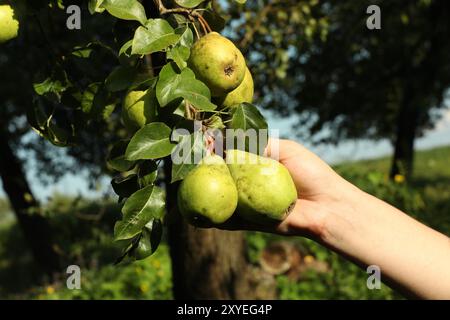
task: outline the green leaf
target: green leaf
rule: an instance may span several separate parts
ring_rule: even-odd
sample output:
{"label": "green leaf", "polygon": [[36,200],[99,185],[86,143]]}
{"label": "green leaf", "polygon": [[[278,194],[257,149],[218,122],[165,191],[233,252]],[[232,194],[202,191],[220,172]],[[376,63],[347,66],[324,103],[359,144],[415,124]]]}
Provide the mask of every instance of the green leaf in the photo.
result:
{"label": "green leaf", "polygon": [[87,46],[82,46],[84,47],[78,46],[77,46],[73,48],[72,55],[76,56],[76,57],[85,59],[89,58],[94,50],[91,48]]}
{"label": "green leaf", "polygon": [[47,79],[40,83],[36,83],[33,85],[35,92],[39,95],[44,95],[49,93],[53,93],[58,95],[68,87],[60,81],[49,78],[47,78]]}
{"label": "green leaf", "polygon": [[182,14],[173,13],[166,18],[168,22],[172,25],[178,25],[178,26],[182,25],[186,25],[190,23],[192,23],[191,22],[188,17]]}
{"label": "green leaf", "polygon": [[162,239],[163,227],[162,223],[160,219],[154,219],[147,223],[144,229],[145,230],[146,229],[150,231],[150,242],[152,253],[154,253],[157,249]]}
{"label": "green leaf", "polygon": [[134,193],[139,190],[138,176],[135,174],[131,174],[125,177],[121,176],[120,176],[113,178],[111,182],[112,187],[115,193],[121,198],[128,198]]}
{"label": "green leaf", "polygon": [[47,135],[46,137],[53,145],[61,147],[67,146],[69,143],[69,133],[61,127],[57,126],[54,122],[50,122],[48,127],[47,130]]}
{"label": "green leaf", "polygon": [[179,27],[181,28],[177,28],[175,31],[176,34],[180,34],[181,36],[178,42],[179,45],[185,46],[189,48],[193,45],[194,41],[193,33],[191,29],[188,27]]}
{"label": "green leaf", "polygon": [[175,0],[176,3],[180,6],[186,8],[194,8],[198,6],[200,4],[206,1],[204,0]]}
{"label": "green leaf", "polygon": [[180,45],[181,46],[176,46],[171,49],[167,52],[167,59],[173,60],[177,65],[180,69],[187,67],[187,61],[189,58],[190,54],[190,50],[188,47]]}
{"label": "green leaf", "polygon": [[135,68],[124,66],[117,66],[106,79],[105,82],[106,88],[111,92],[115,92],[127,89],[133,82],[137,74],[137,72]]}
{"label": "green leaf", "polygon": [[81,101],[81,107],[83,112],[86,113],[90,113],[92,109],[93,103],[96,95],[99,89],[99,83],[91,83],[83,93],[83,95]]}
{"label": "green leaf", "polygon": [[105,0],[89,0],[88,7],[88,9],[91,15],[97,12],[100,13],[102,13],[105,9],[100,7]]}
{"label": "green leaf", "polygon": [[236,2],[240,4],[245,4],[247,0],[233,0]]}
{"label": "green leaf", "polygon": [[[130,90],[134,90],[142,86],[146,88],[144,89],[150,88],[155,89],[155,86],[157,81],[157,77],[152,77],[154,78],[149,77],[148,73],[142,73],[136,75],[128,89]],[[156,104],[156,99],[155,102]]]}
{"label": "green leaf", "polygon": [[163,67],[159,75],[159,79],[156,88],[156,93],[158,101],[162,108],[177,98],[183,98],[200,110],[209,111],[216,109],[217,106],[210,101],[210,92],[207,86],[202,82],[196,79],[193,71],[188,68],[183,69],[181,73],[177,73],[173,64],[169,63]]}
{"label": "green leaf", "polygon": [[126,159],[131,161],[135,160],[158,159],[170,155],[171,151],[173,150],[174,146],[170,140],[171,129],[163,123],[159,122],[155,122],[146,125],[137,131],[132,138],[126,150]]}
{"label": "green leaf", "polygon": [[214,31],[220,31],[224,29],[225,25],[225,21],[223,17],[219,15],[216,11],[209,10],[205,10],[203,13],[203,17]]}
{"label": "green leaf", "polygon": [[139,22],[143,25],[146,23],[147,19],[144,8],[141,3],[136,0],[104,0],[101,6],[107,10],[110,14],[120,19],[127,20],[134,20]]}
{"label": "green leaf", "polygon": [[179,39],[175,46],[170,49],[167,53],[167,59],[173,60],[181,70],[187,66],[187,61],[190,55],[190,48],[193,43],[193,33],[189,27],[180,27],[175,30],[175,33],[180,35]]}
{"label": "green leaf", "polygon": [[114,236],[115,240],[120,240],[129,239],[140,233],[142,228],[152,219],[162,219],[165,209],[165,199],[164,194],[161,188],[151,185],[136,192],[127,199],[122,209],[123,219],[117,222],[114,228]]}
{"label": "green leaf", "polygon": [[27,118],[28,122],[33,129],[37,131],[38,134],[42,135],[42,132],[46,130],[48,122],[48,116],[45,112],[42,106],[42,102],[41,99],[36,99],[33,104],[30,108],[27,108]]}
{"label": "green leaf", "polygon": [[268,127],[267,123],[263,115],[259,111],[256,106],[249,103],[242,103],[233,109],[232,117],[230,122],[229,127],[233,129],[243,129],[244,131],[249,129],[253,129],[257,130],[262,129],[267,129]]}
{"label": "green leaf", "polygon": [[128,41],[124,44],[122,46],[119,51],[119,57],[123,55],[128,56],[128,52],[127,54],[128,49],[132,47],[133,39],[132,39]]}
{"label": "green leaf", "polygon": [[[126,249],[125,254],[128,254],[128,256],[135,260],[141,260],[145,259],[153,254],[157,249],[161,241],[162,237],[163,230],[162,223],[160,219],[153,219],[145,225],[140,234],[133,239],[131,245]],[[122,255],[121,259],[125,258]]]}
{"label": "green leaf", "polygon": [[[242,129],[244,136],[238,135],[239,132],[235,132],[234,140],[235,146],[240,146],[237,140],[240,139],[245,139],[244,142],[245,150],[254,152],[258,150],[250,150],[250,144],[249,137],[245,134],[247,130],[253,129],[257,135],[257,146],[259,150],[258,152],[264,149],[268,139],[268,125],[264,117],[255,106],[249,103],[242,103],[233,109],[231,121],[229,122],[228,127],[232,129]],[[265,128],[265,138],[261,141],[260,130]],[[263,146],[259,145],[263,143],[265,144]]]}
{"label": "green leaf", "polygon": [[128,141],[126,140],[121,140],[114,144],[109,153],[107,160],[107,165],[114,170],[121,172],[130,170],[134,164],[134,162],[126,160],[125,157],[125,152],[128,145]]}
{"label": "green leaf", "polygon": [[158,171],[158,167],[156,162],[152,160],[148,160],[150,161],[145,161],[139,165],[138,174],[139,183],[141,187],[145,187],[149,185],[154,183],[157,177]]}
{"label": "green leaf", "polygon": [[83,112],[87,114],[93,118],[101,118],[106,119],[111,114],[115,107],[115,102],[111,100],[111,98],[108,93],[104,88],[102,83],[91,83],[88,87],[83,93],[81,100],[81,107]]}
{"label": "green leaf", "polygon": [[166,20],[162,19],[149,19],[144,27],[139,27],[136,31],[133,39],[132,46],[132,54],[149,54],[155,52],[161,51],[166,49],[170,46],[175,44],[180,39],[181,35],[175,34],[174,30]]}
{"label": "green leaf", "polygon": [[171,183],[180,180],[184,179],[189,172],[196,167],[198,162],[195,161],[195,159],[201,160],[206,153],[206,148],[203,134],[198,131],[188,135],[184,135],[180,136],[179,142],[174,150],[172,154],[172,158],[173,162],[172,164]]}

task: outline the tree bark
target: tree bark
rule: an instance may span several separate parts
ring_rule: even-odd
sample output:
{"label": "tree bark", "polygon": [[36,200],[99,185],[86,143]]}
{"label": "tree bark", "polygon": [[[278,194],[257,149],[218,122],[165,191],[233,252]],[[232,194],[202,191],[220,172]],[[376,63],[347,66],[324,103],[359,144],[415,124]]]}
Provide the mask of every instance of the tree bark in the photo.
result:
{"label": "tree bark", "polygon": [[403,94],[403,99],[397,118],[397,128],[394,143],[394,155],[392,161],[390,173],[390,178],[393,179],[396,175],[400,174],[404,176],[407,181],[410,178],[413,172],[414,148],[414,143],[416,135],[418,122],[418,113],[419,111],[414,101],[412,91],[407,89],[409,87],[405,87]]}
{"label": "tree bark", "polygon": [[18,222],[35,260],[46,275],[51,276],[60,269],[59,257],[54,248],[51,237],[52,234],[48,222],[43,216],[39,214],[39,205],[32,193],[25,176],[20,161],[13,152],[8,143],[8,136],[4,133],[0,131],[0,175],[2,179],[4,189],[8,197]]}

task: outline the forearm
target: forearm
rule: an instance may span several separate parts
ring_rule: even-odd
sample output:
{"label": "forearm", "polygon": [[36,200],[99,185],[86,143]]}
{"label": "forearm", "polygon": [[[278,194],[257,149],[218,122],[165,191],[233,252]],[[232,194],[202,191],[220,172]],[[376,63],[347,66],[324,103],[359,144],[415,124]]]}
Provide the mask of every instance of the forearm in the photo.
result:
{"label": "forearm", "polygon": [[382,277],[387,278],[413,295],[424,298],[439,299],[450,299],[450,239],[413,219],[397,209],[382,201],[357,189],[353,186],[349,186],[342,193],[338,204],[324,214],[323,226],[320,238],[323,243],[336,250],[365,265],[376,265],[380,267]]}

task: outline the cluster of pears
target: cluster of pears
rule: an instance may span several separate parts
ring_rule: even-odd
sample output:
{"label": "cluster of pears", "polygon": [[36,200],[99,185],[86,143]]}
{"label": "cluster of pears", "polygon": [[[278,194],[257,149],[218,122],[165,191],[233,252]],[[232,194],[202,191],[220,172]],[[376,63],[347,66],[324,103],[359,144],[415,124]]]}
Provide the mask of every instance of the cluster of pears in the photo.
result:
{"label": "cluster of pears", "polygon": [[[296,187],[287,169],[277,161],[240,150],[231,149],[227,151],[225,160],[217,155],[211,155],[204,158],[197,167],[190,172],[181,183],[178,193],[178,206],[181,213],[187,220],[197,225],[222,224],[235,214],[248,221],[259,224],[273,223],[284,219],[295,204],[297,197]],[[246,102],[251,103],[253,99],[254,87],[252,76],[240,51],[231,41],[215,32],[211,32],[198,40],[191,49],[191,53],[188,64],[198,78],[209,87],[214,100],[220,107],[232,108],[238,104]]]}
{"label": "cluster of pears", "polygon": [[[239,49],[228,39],[215,32],[211,32],[200,38],[192,47],[189,60],[188,65],[193,71],[198,79],[204,82],[210,89],[214,102],[223,108],[230,108],[244,102],[250,103],[253,101],[254,89],[253,79],[250,71],[246,65],[245,59]],[[129,92],[126,96],[123,102],[122,115],[122,120],[128,131],[133,132],[156,119],[156,103],[152,103],[153,97],[149,96],[146,91],[133,90]]]}
{"label": "cluster of pears", "polygon": [[253,101],[254,87],[253,79],[250,71],[246,65],[245,59],[239,49],[228,39],[215,32],[211,32],[202,37],[193,45],[188,63],[189,67],[193,70],[197,78],[206,84],[209,88],[214,101],[223,107],[227,107],[231,108],[236,105],[245,102],[251,103]]}
{"label": "cluster of pears", "polygon": [[178,192],[178,206],[181,213],[191,223],[198,225],[222,224],[235,214],[248,221],[259,224],[268,224],[281,221],[287,216],[295,204],[297,197],[296,187],[287,169],[277,161],[240,150],[227,150],[225,160],[217,155],[206,156],[185,178],[181,183]]}
{"label": "cluster of pears", "polygon": [[14,10],[8,5],[0,5],[0,43],[3,43],[17,37],[19,28],[19,22],[14,17]]}

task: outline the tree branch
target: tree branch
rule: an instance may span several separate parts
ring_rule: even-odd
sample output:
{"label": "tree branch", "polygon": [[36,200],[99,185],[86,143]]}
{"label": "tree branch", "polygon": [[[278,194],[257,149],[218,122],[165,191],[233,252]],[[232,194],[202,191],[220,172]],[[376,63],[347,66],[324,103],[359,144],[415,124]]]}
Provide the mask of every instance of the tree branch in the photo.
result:
{"label": "tree branch", "polygon": [[166,8],[162,0],[154,0],[155,4],[157,7],[159,11],[160,15],[173,14],[177,13],[179,14],[183,14],[188,16],[189,20],[194,21],[194,18],[196,18],[202,26],[205,30],[206,29],[205,33],[208,32],[212,32],[211,28],[207,22],[200,13],[195,10],[196,9],[180,8],[182,7],[174,8]]}
{"label": "tree branch", "polygon": [[178,13],[183,14],[192,15],[193,11],[193,10],[185,8],[171,8],[169,9],[165,7],[162,0],[155,0],[155,3],[161,15],[163,15],[173,13]]}

